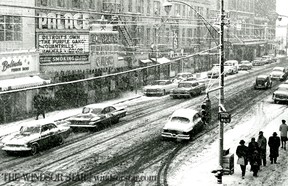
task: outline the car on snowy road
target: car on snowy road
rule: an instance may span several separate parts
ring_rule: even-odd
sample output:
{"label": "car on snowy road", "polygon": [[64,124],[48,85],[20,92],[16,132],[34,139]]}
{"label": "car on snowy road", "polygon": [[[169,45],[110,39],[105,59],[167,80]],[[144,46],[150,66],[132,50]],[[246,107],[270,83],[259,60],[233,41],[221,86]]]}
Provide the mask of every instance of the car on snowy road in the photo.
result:
{"label": "car on snowy road", "polygon": [[274,101],[274,103],[277,103],[282,101],[285,102],[283,101],[287,102],[288,100],[288,84],[280,84],[276,91],[273,93],[272,98]]}
{"label": "car on snowy road", "polygon": [[37,122],[23,126],[21,126],[19,132],[12,134],[7,136],[2,139],[3,146],[2,150],[7,152],[7,154],[11,154],[15,152],[28,152],[32,155],[36,154],[41,150],[45,149],[52,146],[60,145],[64,143],[64,139],[67,138],[71,131],[69,126],[57,126],[54,122],[43,120],[37,120]]}
{"label": "car on snowy road", "polygon": [[286,71],[285,67],[274,67],[271,73],[270,73],[272,81],[273,79],[276,80],[286,80],[287,76],[287,69]]}
{"label": "car on snowy road", "polygon": [[87,128],[92,130],[96,130],[110,126],[111,124],[118,123],[120,119],[121,118],[125,117],[127,112],[126,107],[117,106],[112,104],[104,104],[98,103],[100,104],[91,104],[83,107],[82,111],[83,112],[79,114],[68,118],[67,121],[70,122],[70,126],[74,131],[80,128]]}
{"label": "car on snowy road", "polygon": [[178,73],[174,79],[172,81],[176,83],[184,81],[185,81],[189,78],[194,76],[193,75],[191,72],[180,72],[182,73]]}
{"label": "car on snowy road", "polygon": [[241,61],[238,67],[238,70],[251,70],[252,68],[252,63],[251,62],[247,60],[242,60],[244,61]]}
{"label": "car on snowy road", "polygon": [[174,111],[174,113],[169,117],[167,122],[163,128],[161,135],[162,139],[166,139],[168,138],[173,139],[186,140],[190,140],[193,136],[199,132],[204,129],[204,124],[201,118],[201,116],[199,112],[193,109],[188,108],[186,109],[181,109]]}
{"label": "car on snowy road", "polygon": [[174,89],[172,91],[171,89],[170,96],[173,98],[187,97],[190,98],[194,96],[200,95],[202,92],[206,90],[206,87],[204,83],[201,83],[197,81],[184,81],[177,84],[179,85]]}
{"label": "car on snowy road", "polygon": [[170,80],[155,80],[155,81],[151,83],[151,85],[144,86],[143,90],[143,94],[147,96],[156,95],[164,95],[169,94],[171,90],[177,87],[179,85],[176,83],[174,83]]}
{"label": "car on snowy road", "polygon": [[254,84],[254,89],[265,89],[272,88],[272,81],[270,75],[260,75],[256,77],[255,86]]}

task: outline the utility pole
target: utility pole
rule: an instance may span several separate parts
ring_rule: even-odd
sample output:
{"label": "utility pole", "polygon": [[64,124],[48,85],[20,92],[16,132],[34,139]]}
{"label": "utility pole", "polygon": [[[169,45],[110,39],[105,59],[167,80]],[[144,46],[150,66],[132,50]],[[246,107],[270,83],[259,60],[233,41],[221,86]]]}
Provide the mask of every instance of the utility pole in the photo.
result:
{"label": "utility pole", "polygon": [[[220,73],[219,88],[220,86],[219,93],[219,113],[223,111],[222,110],[221,106],[224,105],[224,17],[225,19],[224,10],[224,0],[221,0],[220,5],[220,14],[221,18],[220,27],[220,35],[219,40],[220,46],[219,50],[220,56],[219,61],[220,69]],[[223,167],[223,143],[224,139],[223,132],[223,123],[220,119],[219,124],[219,165],[222,169]]]}

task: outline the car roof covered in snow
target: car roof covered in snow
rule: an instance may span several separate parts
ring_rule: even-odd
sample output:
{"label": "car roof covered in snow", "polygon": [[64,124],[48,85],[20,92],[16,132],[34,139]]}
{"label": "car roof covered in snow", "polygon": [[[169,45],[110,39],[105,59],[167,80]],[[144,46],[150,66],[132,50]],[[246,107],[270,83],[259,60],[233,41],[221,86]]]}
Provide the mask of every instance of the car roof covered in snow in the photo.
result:
{"label": "car roof covered in snow", "polygon": [[194,115],[199,112],[193,109],[187,108],[184,109],[179,109],[175,111],[174,112],[171,117],[180,117],[189,118],[187,119],[192,120]]}

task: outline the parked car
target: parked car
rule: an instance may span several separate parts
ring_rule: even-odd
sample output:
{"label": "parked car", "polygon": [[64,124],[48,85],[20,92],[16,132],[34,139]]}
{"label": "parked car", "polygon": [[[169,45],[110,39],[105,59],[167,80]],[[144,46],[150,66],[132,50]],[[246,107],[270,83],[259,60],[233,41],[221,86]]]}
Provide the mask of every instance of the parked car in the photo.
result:
{"label": "parked car", "polygon": [[273,99],[275,103],[277,103],[281,101],[286,101],[287,103],[288,99],[288,84],[280,84],[276,91],[273,94],[272,99]]}
{"label": "parked car", "polygon": [[266,63],[264,64],[269,64],[273,62],[272,57],[269,55],[265,55],[261,57],[263,58],[261,59]]}
{"label": "parked car", "polygon": [[169,118],[162,131],[161,136],[163,139],[168,138],[184,140],[190,140],[193,136],[199,132],[204,128],[204,124],[201,118],[201,116],[199,112],[193,109],[180,109],[175,111]]}
{"label": "parked car", "polygon": [[7,151],[7,154],[11,154],[15,152],[30,152],[31,155],[34,155],[40,151],[49,147],[57,145],[60,145],[64,143],[64,139],[67,138],[71,131],[69,126],[58,126],[53,122],[45,120],[37,120],[37,122],[32,124],[28,124],[24,126],[21,126],[19,132],[9,135],[2,140],[3,146],[2,150]]}
{"label": "parked car", "polygon": [[153,82],[152,81],[151,85],[144,86],[143,91],[144,95],[148,96],[153,95],[164,95],[169,94],[172,89],[176,88],[178,84],[176,83],[174,83],[170,80],[157,80]]}
{"label": "parked car", "polygon": [[247,60],[244,60],[240,62],[238,70],[251,70],[252,68],[252,63],[251,62]]}
{"label": "parked car", "polygon": [[173,80],[173,82],[179,82],[184,81],[191,77],[193,77],[193,74],[190,72],[181,72],[180,74],[179,72]]}
{"label": "parked car", "polygon": [[252,61],[252,65],[255,66],[262,66],[266,63],[262,60],[263,59],[258,57],[256,58]]}
{"label": "parked car", "polygon": [[[219,71],[220,73],[219,68],[220,68],[219,64],[214,64],[211,70],[207,72],[207,77],[210,78],[218,78],[219,76]],[[226,71],[228,70],[224,68],[224,76],[227,76],[228,71]]]}
{"label": "parked car", "polygon": [[126,116],[126,112],[127,112],[125,107],[118,107],[114,105],[108,104],[91,104],[86,106],[82,109],[82,113],[79,114],[71,117],[66,120],[70,122],[70,127],[74,130],[78,128],[87,128],[92,130],[96,130],[107,127],[114,123],[118,123],[120,119],[121,118]]}
{"label": "parked car", "polygon": [[271,75],[272,81],[273,79],[278,80],[286,80],[287,76],[287,72],[285,68],[286,67],[274,67],[270,75]]}
{"label": "parked car", "polygon": [[226,70],[228,74],[234,74],[238,73],[238,61],[236,60],[228,60],[224,62],[224,71]]}
{"label": "parked car", "polygon": [[256,77],[256,81],[254,87],[256,89],[265,89],[272,88],[272,81],[270,75],[260,75]]}
{"label": "parked car", "polygon": [[200,83],[197,81],[184,81],[179,83],[178,82],[178,87],[172,90],[170,94],[170,95],[172,98],[185,97],[189,97],[189,98],[194,96],[199,95],[203,92],[201,91],[205,91],[206,87],[204,83]]}

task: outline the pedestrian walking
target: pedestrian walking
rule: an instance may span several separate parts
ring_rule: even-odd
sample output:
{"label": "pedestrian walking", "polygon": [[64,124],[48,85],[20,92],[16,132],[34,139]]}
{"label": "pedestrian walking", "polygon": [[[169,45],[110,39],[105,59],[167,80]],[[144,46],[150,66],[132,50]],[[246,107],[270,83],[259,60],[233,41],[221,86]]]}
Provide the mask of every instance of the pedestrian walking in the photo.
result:
{"label": "pedestrian walking", "polygon": [[286,150],[286,146],[287,136],[288,127],[285,120],[282,120],[282,123],[279,128],[281,140],[281,148],[285,148],[283,149]]}
{"label": "pedestrian walking", "polygon": [[275,131],[272,136],[269,137],[268,144],[270,148],[270,160],[272,165],[273,163],[277,164],[277,158],[279,155],[280,139],[277,135],[277,134]]}
{"label": "pedestrian walking", "polygon": [[263,166],[266,166],[266,151],[267,141],[263,134],[263,131],[260,131],[259,134],[257,141],[257,142],[259,146],[259,150],[261,161],[260,160],[260,164],[261,166],[263,162]]}
{"label": "pedestrian walking", "polygon": [[244,179],[245,174],[246,170],[246,166],[248,163],[248,148],[249,147],[245,146],[245,142],[244,140],[240,140],[239,144],[241,145],[238,145],[236,151],[236,155],[238,156],[238,160],[237,162],[240,166],[242,173],[242,179]]}
{"label": "pedestrian walking", "polygon": [[253,171],[253,176],[255,177],[259,176],[257,174],[260,168],[261,159],[260,156],[259,150],[255,149],[252,153],[250,157],[251,170]]}
{"label": "pedestrian walking", "polygon": [[253,164],[251,160],[252,160],[252,156],[255,150],[259,153],[259,146],[254,137],[252,137],[251,140],[248,145],[248,160],[250,163],[250,167],[251,165],[250,171],[253,171]]}
{"label": "pedestrian walking", "polygon": [[42,95],[41,97],[38,93],[35,97],[34,95],[33,101],[34,107],[36,110],[36,120],[38,120],[39,115],[42,115],[44,119],[45,117],[45,105],[46,105],[45,100]]}

